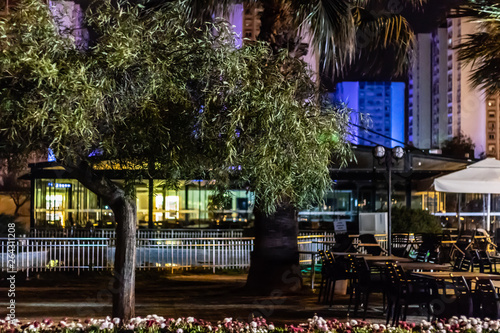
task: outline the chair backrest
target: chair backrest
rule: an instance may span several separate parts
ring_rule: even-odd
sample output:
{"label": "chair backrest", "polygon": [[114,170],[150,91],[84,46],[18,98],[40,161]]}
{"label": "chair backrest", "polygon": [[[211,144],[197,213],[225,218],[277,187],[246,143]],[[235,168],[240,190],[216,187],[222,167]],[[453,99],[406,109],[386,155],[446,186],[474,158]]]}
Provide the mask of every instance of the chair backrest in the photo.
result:
{"label": "chair backrest", "polygon": [[354,248],[353,247],[353,239],[346,233],[338,233],[336,234],[335,235],[335,244],[331,247],[331,251],[336,252],[353,252]]}
{"label": "chair backrest", "polygon": [[373,244],[376,246],[368,246],[363,249],[368,253],[368,254],[377,256],[381,254],[384,250],[380,246],[377,241],[374,235],[372,234],[361,234],[359,237],[360,242],[363,244]]}
{"label": "chair backrest", "polygon": [[481,272],[494,273],[494,266],[487,251],[483,250],[479,251],[477,251],[477,254],[480,265],[480,270]]}
{"label": "chair backrest", "polygon": [[361,243],[370,244],[378,244],[378,243],[374,235],[375,234],[361,234],[359,237],[359,239]]}
{"label": "chair backrest", "polygon": [[480,312],[482,316],[488,317],[492,319],[499,319],[499,312],[500,308],[499,303],[499,297],[493,284],[491,280],[487,279],[477,279],[476,282],[476,288],[475,290],[476,296],[479,302],[481,311]]}
{"label": "chair backrest", "polygon": [[427,258],[427,261],[431,263],[439,263],[439,252],[435,251],[430,251]]}
{"label": "chair backrest", "polygon": [[454,276],[453,274],[449,274],[452,280],[452,286],[454,291],[455,301],[455,306],[454,310],[456,315],[464,315],[468,317],[473,317],[473,304],[471,291],[469,286],[467,282],[463,276]]}
{"label": "chair backrest", "polygon": [[463,255],[459,253],[455,256],[455,258],[453,267],[453,271],[460,271],[462,270],[462,266],[464,259],[464,255]]}
{"label": "chair backrest", "polygon": [[449,274],[452,280],[452,285],[454,290],[455,296],[460,297],[469,295],[470,297],[471,292],[468,284],[463,276],[454,276],[453,274]]}
{"label": "chair backrest", "polygon": [[419,248],[417,255],[415,259],[418,262],[426,262],[429,252],[427,249],[423,249]]}

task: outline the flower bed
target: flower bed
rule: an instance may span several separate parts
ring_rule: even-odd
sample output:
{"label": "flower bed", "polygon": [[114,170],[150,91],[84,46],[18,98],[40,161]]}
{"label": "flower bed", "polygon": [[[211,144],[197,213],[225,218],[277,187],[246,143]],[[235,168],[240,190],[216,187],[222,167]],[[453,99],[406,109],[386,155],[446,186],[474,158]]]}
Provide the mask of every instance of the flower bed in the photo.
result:
{"label": "flower bed", "polygon": [[49,319],[24,323],[17,320],[0,320],[0,333],[33,332],[58,332],[69,333],[74,332],[107,333],[121,332],[134,333],[260,333],[388,333],[408,333],[412,332],[429,333],[500,333],[500,320],[495,320],[460,317],[453,317],[447,321],[443,320],[433,322],[423,321],[419,324],[402,322],[395,326],[385,325],[353,320],[342,322],[335,319],[327,320],[316,316],[310,319],[306,323],[299,325],[286,325],[282,327],[276,327],[262,318],[256,318],[251,322],[247,323],[227,318],[217,323],[212,323],[191,317],[175,319],[154,315],[150,315],[144,318],[138,317],[123,324],[118,318],[94,319],[88,319],[84,321],[74,320],[64,320],[57,323]]}

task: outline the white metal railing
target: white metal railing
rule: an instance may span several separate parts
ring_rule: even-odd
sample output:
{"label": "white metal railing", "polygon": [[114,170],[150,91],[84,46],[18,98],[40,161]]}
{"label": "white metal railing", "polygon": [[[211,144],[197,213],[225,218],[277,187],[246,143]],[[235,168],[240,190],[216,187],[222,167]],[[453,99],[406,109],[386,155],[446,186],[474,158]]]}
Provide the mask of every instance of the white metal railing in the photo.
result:
{"label": "white metal railing", "polygon": [[[243,233],[243,229],[197,229],[193,230],[185,229],[137,229],[137,238],[208,238],[223,237],[227,238],[242,237]],[[82,229],[76,228],[54,229],[45,229],[31,228],[29,235],[29,237],[39,237],[43,238],[54,237],[87,238],[115,238],[115,229]]]}
{"label": "white metal railing", "polygon": [[[243,229],[163,229],[137,229],[137,238],[209,238],[220,237],[229,238],[242,237],[243,233]],[[71,228],[61,229],[39,228],[31,228],[30,233],[26,236],[31,237],[42,237],[40,238],[57,237],[86,238],[115,238],[115,229],[110,228],[108,229],[87,229]],[[330,237],[333,241],[334,235],[332,231],[299,230],[299,236],[318,235],[323,235],[326,237]]]}
{"label": "white metal railing", "polygon": [[[137,269],[188,269],[194,267],[203,267],[214,271],[218,268],[224,269],[233,268],[245,268],[249,266],[250,260],[250,253],[253,249],[253,237],[219,237],[149,238],[143,237],[137,239],[136,262]],[[110,237],[85,237],[78,238],[62,237],[58,238],[50,237],[23,237],[15,239],[16,270],[23,271],[78,270],[109,270],[113,268],[115,251],[115,239]],[[334,233],[326,232],[313,234],[312,232],[302,232],[298,239],[298,247],[301,252],[315,252],[325,247],[323,242],[334,242]],[[0,271],[7,271],[7,238],[0,238]],[[386,235],[375,235],[381,247],[386,248]],[[311,256],[307,254],[300,254],[301,263],[310,262]],[[359,242],[355,236],[354,243]]]}
{"label": "white metal railing", "polygon": [[[253,249],[253,237],[214,237],[212,238],[137,238],[136,265],[137,269],[188,269],[194,267],[200,267],[211,269],[215,272],[216,269],[247,268],[250,263],[250,254]],[[15,271],[46,271],[55,270],[59,271],[74,270],[109,270],[113,268],[115,251],[115,239],[94,237],[88,238],[41,238],[23,237],[16,239],[14,251],[16,262]],[[333,241],[333,234],[311,234],[306,236],[299,236],[298,241],[299,251],[317,251],[323,247],[322,241]],[[0,238],[0,271],[7,271],[7,238]],[[309,255],[301,255],[301,262],[311,261]]]}

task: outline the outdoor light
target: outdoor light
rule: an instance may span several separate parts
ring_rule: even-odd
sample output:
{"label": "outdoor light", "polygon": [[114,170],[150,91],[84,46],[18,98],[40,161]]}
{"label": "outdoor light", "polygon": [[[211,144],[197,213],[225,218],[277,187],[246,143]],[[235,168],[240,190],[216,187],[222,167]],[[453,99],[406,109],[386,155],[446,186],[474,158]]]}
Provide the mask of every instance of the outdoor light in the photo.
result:
{"label": "outdoor light", "polygon": [[377,159],[379,164],[385,164],[388,177],[387,176],[388,182],[387,192],[388,198],[387,202],[388,210],[388,221],[387,240],[388,254],[391,255],[391,219],[392,191],[392,170],[393,164],[403,158],[405,152],[402,146],[397,146],[391,149],[380,145],[378,145],[373,148],[373,156]]}
{"label": "outdoor light", "polygon": [[378,145],[373,148],[373,154],[376,158],[380,159],[384,157],[386,153],[386,151],[385,147],[381,146],[382,145]]}
{"label": "outdoor light", "polygon": [[401,146],[397,146],[392,149],[392,154],[393,158],[397,160],[401,159],[404,155],[404,150]]}

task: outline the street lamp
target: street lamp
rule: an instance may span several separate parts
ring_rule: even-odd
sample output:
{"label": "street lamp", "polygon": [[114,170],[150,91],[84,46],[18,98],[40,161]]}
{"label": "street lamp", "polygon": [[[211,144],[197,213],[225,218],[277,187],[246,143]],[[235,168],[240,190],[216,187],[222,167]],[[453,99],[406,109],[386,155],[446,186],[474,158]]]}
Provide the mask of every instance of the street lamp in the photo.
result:
{"label": "street lamp", "polygon": [[401,146],[397,146],[391,149],[380,145],[378,145],[373,148],[373,156],[379,161],[379,165],[385,162],[386,169],[388,173],[388,213],[388,222],[387,239],[388,255],[391,255],[392,251],[391,228],[392,224],[391,219],[392,191],[392,169],[393,163],[398,161],[404,156],[405,152]]}

